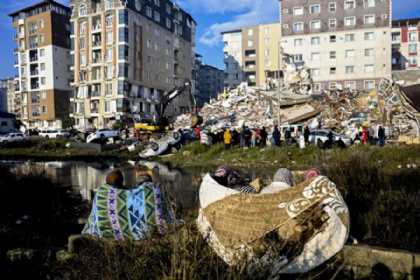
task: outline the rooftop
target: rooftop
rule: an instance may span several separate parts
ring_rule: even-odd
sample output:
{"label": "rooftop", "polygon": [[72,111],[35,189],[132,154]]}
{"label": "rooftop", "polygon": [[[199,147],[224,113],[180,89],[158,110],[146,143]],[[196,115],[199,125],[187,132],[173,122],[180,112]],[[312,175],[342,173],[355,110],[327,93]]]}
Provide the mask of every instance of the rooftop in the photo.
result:
{"label": "rooftop", "polygon": [[70,12],[71,10],[70,8],[53,0],[42,0],[42,1],[32,5],[19,10],[9,14],[10,17],[13,17],[18,15],[21,13],[29,12],[30,11],[37,8],[41,7],[45,5],[49,5],[50,4],[64,9]]}

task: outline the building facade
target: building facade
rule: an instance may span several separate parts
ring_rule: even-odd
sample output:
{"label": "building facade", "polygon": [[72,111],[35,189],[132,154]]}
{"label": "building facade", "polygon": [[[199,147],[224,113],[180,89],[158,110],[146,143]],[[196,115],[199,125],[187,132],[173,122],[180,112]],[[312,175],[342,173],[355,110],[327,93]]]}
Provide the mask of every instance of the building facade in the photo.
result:
{"label": "building facade", "polygon": [[[195,22],[190,15],[168,0],[71,0],[72,15],[71,20],[72,32],[71,37],[74,78],[74,91],[71,97],[71,115],[78,129],[111,127],[115,122],[127,118],[139,118],[157,113],[161,95],[183,84],[187,80],[191,80],[193,63],[195,52]],[[189,96],[182,95],[171,105],[170,114],[175,115],[186,112],[189,108]]]}
{"label": "building facade", "polygon": [[28,128],[61,128],[64,120],[68,117],[71,72],[70,71],[69,41],[70,29],[69,21],[70,17],[70,9],[52,0],[45,0],[39,3],[10,14],[16,32],[15,39],[18,45],[15,50],[16,86],[16,106],[15,110],[21,112],[17,115]]}
{"label": "building facade", "polygon": [[420,18],[413,18],[411,19],[402,19],[393,21],[392,34],[392,66],[393,70],[420,69]]}
{"label": "building facade", "polygon": [[281,45],[284,53],[292,55],[294,62],[301,63],[311,69],[315,92],[330,89],[340,88],[363,89],[369,90],[374,88],[381,78],[391,78],[391,33],[392,5],[391,0],[348,0],[338,1],[332,0],[328,1],[314,0],[280,0],[282,38]]}
{"label": "building facade", "polygon": [[272,23],[243,28],[239,30],[228,31],[223,33],[224,49],[225,75],[225,87],[235,87],[244,81],[250,86],[266,88],[276,76],[280,69],[280,49],[281,27],[280,23]]}
{"label": "building facade", "polygon": [[218,95],[224,91],[224,79],[225,75],[224,71],[217,68],[209,65],[201,64],[198,70],[198,78],[196,100],[198,107],[202,107],[205,103],[207,103],[212,99],[217,98]]}
{"label": "building facade", "polygon": [[14,98],[15,92],[15,82],[14,78],[8,78],[10,79],[6,79],[0,80],[0,112],[16,113],[15,112],[15,102]]}

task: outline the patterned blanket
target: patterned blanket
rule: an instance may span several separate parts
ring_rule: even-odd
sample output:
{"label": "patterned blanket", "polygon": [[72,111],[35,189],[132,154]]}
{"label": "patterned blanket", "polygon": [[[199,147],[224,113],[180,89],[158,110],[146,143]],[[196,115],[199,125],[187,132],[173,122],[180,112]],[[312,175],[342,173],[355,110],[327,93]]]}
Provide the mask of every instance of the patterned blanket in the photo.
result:
{"label": "patterned blanket", "polygon": [[164,234],[168,225],[175,223],[175,217],[169,206],[168,202],[160,187],[150,182],[146,182],[136,188],[128,190],[118,189],[108,185],[101,186],[96,193],[88,221],[81,234],[88,234],[98,237],[119,240],[127,239],[140,240],[144,238],[152,232],[157,231],[161,234]]}

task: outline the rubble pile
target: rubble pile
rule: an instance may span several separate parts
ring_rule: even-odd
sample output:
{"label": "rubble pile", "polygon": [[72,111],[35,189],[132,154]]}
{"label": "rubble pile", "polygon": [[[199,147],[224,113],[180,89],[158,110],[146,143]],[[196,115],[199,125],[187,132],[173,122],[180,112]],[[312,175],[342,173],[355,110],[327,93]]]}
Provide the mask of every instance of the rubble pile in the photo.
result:
{"label": "rubble pile", "polygon": [[[217,131],[226,127],[234,127],[238,128],[244,125],[252,128],[257,127],[263,127],[271,128],[280,121],[280,123],[294,123],[311,118],[319,114],[319,109],[310,104],[313,100],[309,97],[290,93],[268,92],[256,90],[242,85],[236,89],[230,91],[219,96],[218,100],[213,100],[202,108],[200,112],[205,127],[213,131]],[[175,121],[174,126],[176,129],[188,127],[191,125],[192,114],[185,114],[178,117]]]}

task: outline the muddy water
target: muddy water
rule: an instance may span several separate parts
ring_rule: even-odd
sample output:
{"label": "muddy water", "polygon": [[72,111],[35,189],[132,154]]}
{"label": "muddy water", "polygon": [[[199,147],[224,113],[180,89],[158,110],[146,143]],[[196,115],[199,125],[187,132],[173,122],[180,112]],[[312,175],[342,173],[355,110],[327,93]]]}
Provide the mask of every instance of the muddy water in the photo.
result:
{"label": "muddy water", "polygon": [[[30,175],[43,175],[51,179],[53,182],[63,186],[71,186],[82,195],[83,198],[90,201],[93,198],[94,190],[105,183],[106,175],[113,169],[118,168],[124,173],[125,185],[131,186],[135,186],[137,181],[136,172],[136,168],[132,163],[124,162],[99,162],[89,163],[77,161],[57,162],[8,161],[0,161],[0,166],[6,167],[17,176]],[[139,162],[136,166],[142,165],[147,167],[153,171],[155,181],[165,187],[172,198],[184,208],[195,208],[198,204],[198,191],[202,176],[202,172],[192,171],[188,171],[177,168],[171,168],[163,164],[151,162]]]}

